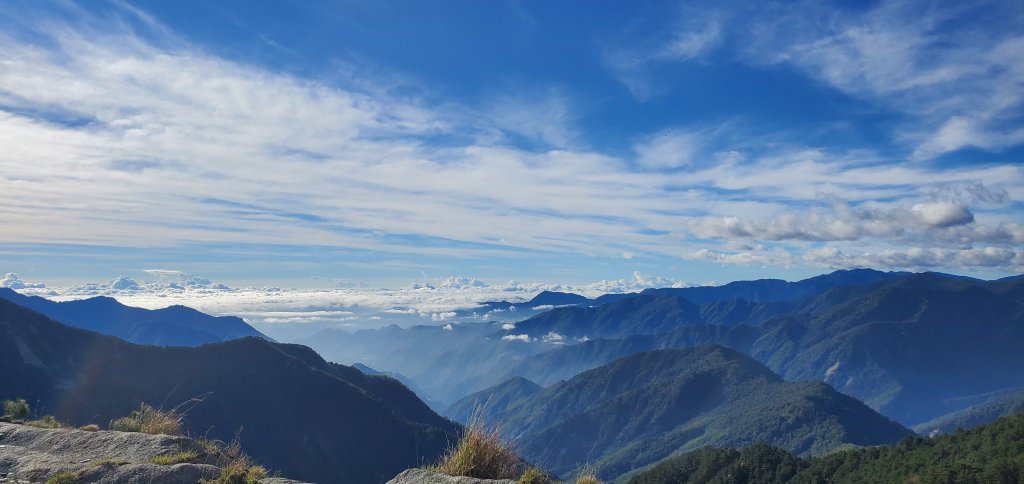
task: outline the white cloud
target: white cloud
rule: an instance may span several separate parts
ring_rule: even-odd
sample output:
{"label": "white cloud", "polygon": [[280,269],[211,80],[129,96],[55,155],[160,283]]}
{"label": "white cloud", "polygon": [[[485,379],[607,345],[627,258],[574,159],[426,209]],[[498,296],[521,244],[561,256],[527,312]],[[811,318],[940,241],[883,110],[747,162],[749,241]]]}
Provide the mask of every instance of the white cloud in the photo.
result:
{"label": "white cloud", "polygon": [[913,159],[923,160],[968,147],[997,151],[1024,143],[1024,129],[1018,116],[1024,106],[1024,33],[1019,10],[1013,3],[995,1],[934,3],[911,0],[894,0],[856,8],[842,8],[819,2],[722,2],[687,5],[681,8],[682,21],[671,34],[655,31],[631,42],[636,46],[615,48],[607,63],[636,96],[644,100],[658,92],[649,68],[659,62],[687,62],[708,58],[727,62],[744,61],[758,66],[786,64],[853,97],[876,104],[882,111],[901,113],[906,119],[897,126],[893,138],[907,146]]}
{"label": "white cloud", "polygon": [[791,254],[784,251],[775,251],[774,253],[752,252],[733,252],[735,253],[713,251],[705,248],[693,252],[683,257],[689,260],[701,260],[716,263],[723,265],[748,265],[777,266],[790,267],[794,260]]}
{"label": "white cloud", "polygon": [[516,325],[514,323],[508,322],[510,323],[506,323],[502,324],[501,329],[505,331],[510,331],[515,329]]}
{"label": "white cloud", "polygon": [[565,344],[566,340],[565,336],[552,331],[548,333],[542,337],[542,341],[546,343],[553,344]]}
{"label": "white cloud", "polygon": [[6,273],[2,279],[0,279],[0,287],[12,289],[45,289],[45,284],[39,283],[28,283],[22,280],[18,274],[14,273]]}
{"label": "white cloud", "polygon": [[525,334],[520,334],[516,335],[508,335],[502,336],[501,340],[508,341],[512,341],[531,342],[533,339],[529,335]]}
{"label": "white cloud", "polygon": [[1017,271],[1024,271],[1024,251],[1009,248],[991,247],[956,249],[924,248],[891,249],[855,254],[849,254],[834,248],[825,248],[805,254],[804,258],[822,267],[842,268],[857,267],[876,267],[883,264],[888,267],[923,270],[952,267],[978,268],[1007,267]]}
{"label": "white cloud", "polygon": [[636,147],[637,161],[642,165],[648,168],[659,169],[674,169],[690,163],[702,143],[701,134],[673,131],[655,134]]}
{"label": "white cloud", "polygon": [[603,280],[593,283],[588,286],[592,292],[596,292],[601,294],[637,292],[647,288],[662,287],[685,287],[689,285],[684,281],[658,276],[646,276],[638,271],[634,271],[631,279]]}
{"label": "white cloud", "polygon": [[943,201],[939,202],[918,203],[913,205],[911,209],[925,224],[936,227],[949,227],[963,225],[970,223],[974,221],[974,216],[967,206],[956,203]]}
{"label": "white cloud", "polygon": [[685,222],[687,229],[701,238],[714,239],[730,239],[726,246],[734,250],[741,250],[750,246],[732,239],[743,238],[772,241],[851,241],[867,239],[877,239],[892,243],[900,242],[912,245],[962,245],[966,243],[991,243],[1018,244],[1024,242],[1021,225],[1013,223],[1000,223],[993,225],[977,223],[974,214],[968,206],[960,202],[948,200],[935,200],[915,203],[908,208],[904,206],[869,202],[854,206],[836,197],[825,195],[828,205],[801,212],[785,212],[769,218],[705,217],[690,219]]}
{"label": "white cloud", "polygon": [[[867,9],[840,10],[818,5],[806,5],[802,8],[790,9],[774,5],[754,13],[748,52],[755,60],[791,64],[851,95],[879,103],[908,115],[911,120],[900,128],[908,142],[916,145],[912,156],[925,159],[965,147],[997,150],[1024,142],[1024,130],[1015,118],[1024,104],[1024,31],[1018,21],[1019,13],[1006,3],[992,2],[934,4],[910,1],[881,2]],[[1015,128],[1005,129],[1006,122]]]}
{"label": "white cloud", "polygon": [[[929,199],[924,195],[954,185],[981,186],[1006,202],[1024,199],[1024,168],[1014,163],[982,163],[954,168],[900,160],[863,150],[838,152],[747,136],[730,124],[655,131],[635,145],[636,156],[613,156],[573,146],[573,105],[557,91],[529,103],[514,93],[476,110],[395,93],[406,79],[384,81],[358,70],[331,80],[303,78],[225,59],[173,36],[152,20],[146,36],[92,17],[61,24],[26,12],[18,22],[33,35],[0,34],[0,170],[4,175],[5,210],[0,213],[0,243],[36,244],[65,243],[110,247],[169,248],[205,244],[340,247],[378,252],[484,259],[529,257],[532,253],[674,258],[708,248],[719,239],[732,241],[726,253],[765,257],[750,240],[886,242],[863,250],[906,249],[930,244],[1008,246],[1023,241],[1018,208],[977,206],[973,200]],[[1012,141],[1014,130],[992,131],[991,125],[1020,106],[1014,39],[979,39],[989,50],[968,42],[951,57],[936,56],[918,74],[901,71],[902,51],[935,41],[926,30],[899,34],[900,22],[870,23],[885,17],[868,8],[866,18],[836,18],[833,26],[794,24],[792,36],[769,24],[754,33],[768,40],[746,56],[756,62],[787,63],[859,97],[893,103],[903,113],[923,112],[928,126],[945,124],[975,100],[985,113],[958,143],[978,143],[993,149]],[[658,37],[654,47],[636,50],[662,56],[660,62],[701,59],[745,23],[711,12]],[[377,307],[397,307],[390,302],[417,299],[416,314],[442,313],[484,294],[523,295],[538,286],[502,287],[489,293],[479,280],[426,281]],[[160,301],[176,300],[194,287],[213,292],[232,292],[203,280],[179,279],[166,267],[150,273],[167,279]],[[826,212],[809,221],[786,215],[817,203],[820,192],[832,193],[851,207],[853,218]],[[623,279],[580,287],[592,293],[624,291],[679,281]],[[978,81],[976,96],[961,68],[969,57],[998,76],[998,82]],[[510,134],[539,140],[542,148],[527,151],[507,141]],[[966,224],[966,215],[926,204],[944,201],[962,204],[976,220]],[[442,303],[435,290],[464,289],[474,296]],[[738,142],[724,151],[711,152],[706,139],[727,136]],[[353,287],[352,300],[386,298],[366,288]],[[876,46],[906,38],[908,45],[888,55]],[[551,116],[554,122],[514,132],[513,126]],[[908,143],[923,144],[932,131],[908,133]],[[895,220],[908,220],[915,237],[901,236]],[[78,296],[110,290],[100,286],[82,288]],[[864,64],[849,83],[839,75]],[[787,246],[796,255],[811,247]],[[492,116],[504,107],[508,117]]]}

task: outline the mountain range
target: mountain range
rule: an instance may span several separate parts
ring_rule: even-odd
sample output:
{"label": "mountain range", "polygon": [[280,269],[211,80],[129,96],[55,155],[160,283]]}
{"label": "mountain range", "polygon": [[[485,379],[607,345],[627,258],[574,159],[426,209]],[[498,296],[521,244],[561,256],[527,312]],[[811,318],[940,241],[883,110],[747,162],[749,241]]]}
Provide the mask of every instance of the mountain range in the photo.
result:
{"label": "mountain range", "polygon": [[66,325],[114,336],[133,343],[169,346],[195,346],[249,336],[268,338],[238,317],[231,316],[215,317],[184,306],[177,305],[155,310],[126,306],[109,297],[98,297],[62,302],[57,302],[36,296],[26,296],[7,288],[0,288],[0,298],[34,310]]}
{"label": "mountain range", "polygon": [[[656,349],[718,344],[736,348],[760,361],[787,380],[821,380],[907,426],[919,425],[977,404],[989,393],[1024,386],[1024,351],[1024,278],[987,281],[935,273],[894,273],[862,270],[836,272],[797,282],[770,280],[738,282],[716,287],[655,289],[570,307],[558,307],[516,323],[452,324],[447,330],[435,326],[395,327],[349,333],[329,330],[303,341],[336,362],[364,361],[376,368],[399,372],[417,382],[427,396],[440,405],[519,376],[545,387],[630,354]],[[549,300],[563,297],[554,292],[545,296]]]}
{"label": "mountain range", "polygon": [[166,408],[197,398],[184,409],[184,424],[191,434],[230,442],[239,436],[245,450],[261,463],[291,477],[312,482],[363,484],[369,482],[383,482],[407,468],[435,461],[458,434],[460,426],[434,413],[403,385],[390,377],[366,375],[355,368],[329,363],[307,347],[276,343],[254,336],[194,347],[166,347],[135,345],[114,337],[67,326],[5,299],[0,299],[0,399],[25,398],[37,411],[77,425],[106,422],[128,414],[142,402]]}
{"label": "mountain range", "polygon": [[697,348],[660,350],[631,355],[541,390],[524,379],[513,380],[458,402],[451,409],[465,420],[465,408],[472,408],[485,425],[500,427],[502,434],[517,444],[525,458],[564,476],[573,474],[580,463],[588,463],[588,469],[607,481],[636,468],[657,462],[677,451],[693,449],[708,445],[732,447],[767,442],[798,454],[821,454],[848,445],[864,446],[894,443],[912,432],[880,415],[853,398],[841,394],[823,382],[787,382],[754,359],[735,350],[719,346],[701,346]]}
{"label": "mountain range", "polygon": [[[296,345],[270,341],[239,318],[210,316],[182,306],[153,310],[127,307],[108,297],[58,303],[0,288],[0,398],[26,397],[36,409],[72,423],[104,423],[146,403],[166,407],[191,400],[184,422],[191,433],[231,441],[237,434],[255,459],[292,477],[317,482],[382,482],[408,467],[433,463],[459,434],[460,425],[434,413],[441,408],[453,420],[498,425],[530,462],[569,478],[585,463],[603,478],[623,481],[684,452],[704,448],[676,468],[719,462],[728,470],[747,461],[783,463],[794,472],[817,465],[805,458],[849,447],[893,443],[914,431],[934,435],[985,424],[1024,408],[1024,277],[988,281],[936,273],[900,273],[854,269],[794,282],[775,280],[742,281],[714,287],[668,288],[590,298],[568,293],[544,292],[524,303],[490,302],[474,310],[503,315],[496,320],[356,331],[324,330]],[[754,444],[771,444],[737,451],[728,449]]]}
{"label": "mountain range", "polygon": [[[684,299],[666,301],[673,296],[642,296],[592,308],[563,308],[518,324],[514,331],[540,334],[552,327],[569,334],[599,331],[618,336],[635,327],[637,334],[624,337],[593,340],[548,351],[517,362],[495,378],[523,376],[544,385],[637,351],[712,343],[735,347],[764,363],[788,380],[823,380],[907,425],[915,425],[971,405],[971,397],[1024,385],[1024,353],[1017,351],[1024,343],[1024,281],[1017,279],[990,282],[951,278],[933,274],[910,274],[860,286],[836,286],[816,295],[793,301],[731,305],[754,309],[747,318],[720,318],[722,303],[712,302],[697,306]],[[661,334],[646,330],[665,313],[675,314],[676,328]],[[668,322],[655,327],[668,329]]]}

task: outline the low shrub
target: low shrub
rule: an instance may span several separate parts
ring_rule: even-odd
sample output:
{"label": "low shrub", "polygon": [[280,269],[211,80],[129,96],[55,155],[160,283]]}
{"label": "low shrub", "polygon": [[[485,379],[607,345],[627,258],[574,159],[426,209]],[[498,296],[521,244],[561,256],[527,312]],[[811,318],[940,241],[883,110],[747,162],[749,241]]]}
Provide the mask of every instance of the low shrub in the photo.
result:
{"label": "low shrub", "polygon": [[98,425],[94,424],[89,424],[78,428],[80,429],[79,430],[94,432],[100,431],[100,427]]}
{"label": "low shrub", "polygon": [[15,400],[8,400],[3,402],[4,416],[14,420],[20,420],[22,421],[28,419],[31,412],[28,403],[23,399],[17,399]]}
{"label": "low shrub", "polygon": [[164,411],[156,409],[142,402],[139,409],[134,411],[128,416],[112,420],[109,425],[110,430],[130,432],[137,432],[151,434],[182,435],[182,417],[174,411]]}
{"label": "low shrub", "polygon": [[25,422],[25,425],[38,428],[52,429],[61,428],[65,426],[54,417],[50,415],[46,415],[38,419]]}

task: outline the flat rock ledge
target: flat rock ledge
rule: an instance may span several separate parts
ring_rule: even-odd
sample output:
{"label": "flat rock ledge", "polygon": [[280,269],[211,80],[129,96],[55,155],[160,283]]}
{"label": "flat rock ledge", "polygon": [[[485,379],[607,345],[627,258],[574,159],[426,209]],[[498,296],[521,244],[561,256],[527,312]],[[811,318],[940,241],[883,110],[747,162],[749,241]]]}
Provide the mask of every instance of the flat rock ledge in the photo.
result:
{"label": "flat rock ledge", "polygon": [[409,469],[404,471],[394,478],[390,480],[387,484],[516,484],[516,481],[507,479],[497,480],[480,479],[467,477],[446,475],[423,469]]}
{"label": "flat rock ledge", "polygon": [[[92,432],[73,429],[41,429],[18,424],[0,423],[0,484],[15,484],[44,482],[62,472],[69,472],[77,475],[76,483],[113,483],[194,484],[204,479],[215,479],[221,471],[214,464],[216,458],[210,455],[194,440],[184,437],[112,431],[100,431]],[[168,465],[159,465],[151,462],[154,457],[172,454],[188,450],[196,452],[199,462]],[[267,484],[284,484],[297,482],[279,478],[263,480]]]}

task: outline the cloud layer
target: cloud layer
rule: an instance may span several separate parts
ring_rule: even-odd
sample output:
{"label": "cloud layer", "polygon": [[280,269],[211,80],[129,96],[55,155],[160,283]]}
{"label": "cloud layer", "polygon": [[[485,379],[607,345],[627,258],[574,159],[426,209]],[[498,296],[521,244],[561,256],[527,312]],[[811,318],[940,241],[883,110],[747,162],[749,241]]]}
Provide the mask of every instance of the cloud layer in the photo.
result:
{"label": "cloud layer", "polygon": [[[464,258],[528,258],[536,254],[579,254],[610,259],[665,259],[784,266],[1022,270],[1024,168],[1017,161],[946,164],[935,157],[967,147],[998,150],[1022,143],[1024,135],[1014,116],[1021,111],[1022,39],[1014,29],[984,37],[971,24],[943,40],[936,29],[959,15],[990,17],[976,8],[919,10],[913,3],[894,3],[856,13],[825,15],[812,5],[809,12],[767,4],[743,20],[739,14],[708,10],[673,31],[661,47],[619,52],[620,68],[641,77],[653,63],[707,62],[706,54],[735,45],[740,31],[759,39],[735,54],[735,61],[764,66],[785,65],[847,94],[906,114],[891,136],[904,141],[906,151],[894,155],[865,148],[808,146],[793,134],[762,132],[737,121],[666,127],[636,136],[631,152],[605,152],[581,139],[572,103],[557,88],[524,102],[525,96],[502,94],[483,109],[410,93],[415,79],[378,79],[360,69],[343,69],[332,78],[306,78],[228,59],[178,37],[150,17],[128,8],[117,14],[133,22],[116,22],[71,10],[74,23],[32,10],[0,34],[0,176],[5,198],[0,243],[158,248],[202,244],[344,247],[377,252]],[[472,288],[472,281],[450,281],[424,290]],[[444,314],[446,307],[427,305],[428,312]]]}

